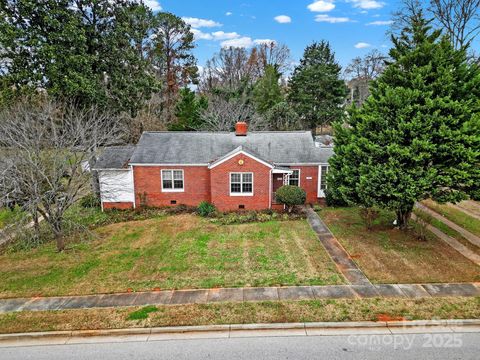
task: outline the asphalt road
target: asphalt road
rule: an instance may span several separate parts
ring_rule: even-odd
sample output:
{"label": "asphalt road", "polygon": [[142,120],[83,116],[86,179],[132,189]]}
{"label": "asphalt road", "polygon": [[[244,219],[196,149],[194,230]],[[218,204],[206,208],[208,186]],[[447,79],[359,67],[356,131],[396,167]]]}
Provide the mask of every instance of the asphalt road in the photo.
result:
{"label": "asphalt road", "polygon": [[123,338],[122,342],[111,342],[95,343],[10,347],[0,347],[0,360],[20,359],[51,360],[61,359],[78,360],[82,359],[116,360],[131,359],[146,360],[173,359],[177,360],[186,359],[226,359],[230,360],[243,359],[359,359],[416,359],[480,359],[480,333],[468,333],[446,334],[439,333],[433,334],[371,335],[309,336],[292,336],[200,339],[186,339],[155,341],[137,341],[133,338]]}

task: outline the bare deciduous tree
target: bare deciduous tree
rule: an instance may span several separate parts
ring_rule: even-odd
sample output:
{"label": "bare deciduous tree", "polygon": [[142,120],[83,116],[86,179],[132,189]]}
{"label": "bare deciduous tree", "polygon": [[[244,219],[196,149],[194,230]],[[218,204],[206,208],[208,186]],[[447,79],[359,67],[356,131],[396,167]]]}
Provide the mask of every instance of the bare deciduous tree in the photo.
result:
{"label": "bare deciduous tree", "polygon": [[231,47],[222,49],[210,59],[206,63],[205,68],[201,77],[199,88],[201,92],[208,93],[215,89],[222,88],[232,91],[237,91],[248,85],[253,84],[263,75],[267,65],[272,65],[281,73],[287,72],[290,68],[291,63],[290,52],[289,48],[285,45],[270,42],[261,44],[249,50],[242,48]]}
{"label": "bare deciduous tree", "polygon": [[275,42],[271,42],[267,43],[264,43],[257,46],[259,57],[261,63],[262,71],[269,65],[274,66],[279,73],[284,74],[291,70],[292,61],[291,57],[290,50],[287,46],[283,44],[279,44]]}
{"label": "bare deciduous tree", "polygon": [[456,49],[459,49],[470,44],[480,32],[480,0],[430,0],[430,10],[435,17],[435,18],[444,28],[451,38],[452,43]]}
{"label": "bare deciduous tree", "polygon": [[347,77],[357,79],[365,79],[372,80],[376,78],[381,74],[385,67],[385,61],[389,58],[376,49],[374,49],[368,53],[363,57],[357,57],[352,60],[349,65],[345,68],[344,72]]}
{"label": "bare deciduous tree", "polygon": [[118,143],[124,136],[122,121],[108,114],[99,112],[96,108],[92,108],[80,110],[74,107],[47,101],[36,103],[23,101],[0,112],[0,148],[8,166],[0,173],[2,186],[0,196],[5,201],[14,202],[22,206],[24,210],[31,214],[38,235],[38,220],[40,215],[48,225],[56,238],[58,252],[64,250],[65,244],[63,236],[65,212],[82,196],[87,192],[90,185],[90,173],[84,165],[94,157],[98,147]]}
{"label": "bare deciduous tree", "polygon": [[246,121],[249,125],[249,130],[267,130],[268,126],[266,120],[255,112],[255,108],[239,99],[232,99],[228,100],[219,96],[212,96],[208,102],[208,108],[202,111],[200,115],[202,122],[202,126],[197,130],[214,131],[232,131],[237,121]]}
{"label": "bare deciduous tree", "polygon": [[469,46],[472,42],[480,33],[480,0],[431,0],[426,4],[418,0],[402,0],[401,6],[393,15],[394,20],[391,30],[392,33],[397,33],[402,30],[409,21],[410,17],[417,15],[421,12],[427,13],[434,20],[437,27],[442,29],[444,34],[448,35],[451,39],[452,43],[456,49]]}
{"label": "bare deciduous tree", "polygon": [[369,88],[370,82],[378,77],[383,71],[385,67],[385,61],[389,58],[379,51],[374,49],[363,57],[357,57],[352,60],[349,65],[345,68],[344,73],[347,79],[349,79],[347,86],[349,89],[349,94],[347,98],[348,103],[356,103],[359,107],[369,95]]}

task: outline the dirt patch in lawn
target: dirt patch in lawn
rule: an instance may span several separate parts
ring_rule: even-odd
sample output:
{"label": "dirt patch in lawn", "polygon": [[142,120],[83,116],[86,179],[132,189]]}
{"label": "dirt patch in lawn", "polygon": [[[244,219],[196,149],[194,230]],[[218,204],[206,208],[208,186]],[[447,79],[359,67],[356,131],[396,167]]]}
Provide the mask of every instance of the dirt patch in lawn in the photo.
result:
{"label": "dirt patch in lawn", "polygon": [[394,219],[394,215],[383,211],[371,230],[366,230],[365,226],[358,213],[358,208],[325,208],[318,213],[333,232],[336,237],[349,253],[361,269],[372,282],[379,283],[419,283],[442,282],[465,282],[480,281],[480,267],[468,260],[448,245],[431,234],[428,237],[427,241],[420,241],[413,233],[403,231],[393,228],[392,223]]}
{"label": "dirt patch in lawn", "polygon": [[109,225],[95,230],[97,236],[94,240],[71,244],[70,249],[64,253],[56,254],[54,244],[50,243],[33,250],[12,252],[0,255],[0,294],[1,298],[39,295],[44,296],[102,293],[148,290],[159,288],[164,289],[257,286],[341,284],[343,279],[305,220],[281,222],[277,221],[236,225],[218,225],[194,215],[178,215]]}
{"label": "dirt patch in lawn", "polygon": [[27,312],[0,314],[0,333],[64,330],[101,329],[176,326],[252,323],[311,322],[320,321],[372,321],[390,319],[443,319],[480,318],[480,298],[436,298],[412,300],[402,299],[325,300],[246,303],[228,303],[203,305],[159,306],[156,311],[150,308],[147,315],[137,320],[128,320],[139,317],[131,315],[146,312],[144,308],[132,307],[128,308]]}

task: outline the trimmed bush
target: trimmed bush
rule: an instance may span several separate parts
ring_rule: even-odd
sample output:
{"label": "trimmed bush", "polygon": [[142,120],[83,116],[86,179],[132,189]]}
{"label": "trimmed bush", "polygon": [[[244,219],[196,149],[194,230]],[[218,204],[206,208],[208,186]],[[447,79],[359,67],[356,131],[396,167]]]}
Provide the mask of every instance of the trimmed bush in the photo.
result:
{"label": "trimmed bush", "polygon": [[212,215],[216,212],[216,209],[214,205],[208,202],[204,201],[202,201],[199,205],[197,209],[198,214],[203,217],[208,217]]}
{"label": "trimmed bush", "polygon": [[294,208],[296,206],[305,204],[306,198],[306,193],[301,187],[289,185],[285,185],[281,187],[276,191],[276,200],[282,204],[286,205],[288,212],[291,212]]}

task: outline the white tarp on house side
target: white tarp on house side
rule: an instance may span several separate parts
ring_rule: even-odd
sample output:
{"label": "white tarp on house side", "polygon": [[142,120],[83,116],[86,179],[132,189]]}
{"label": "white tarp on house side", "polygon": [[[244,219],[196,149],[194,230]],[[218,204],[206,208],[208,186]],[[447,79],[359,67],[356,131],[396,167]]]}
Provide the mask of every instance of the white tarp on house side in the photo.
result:
{"label": "white tarp on house side", "polygon": [[99,171],[99,179],[101,194],[101,198],[102,202],[134,202],[134,194],[133,173],[131,169],[127,170],[103,170]]}

